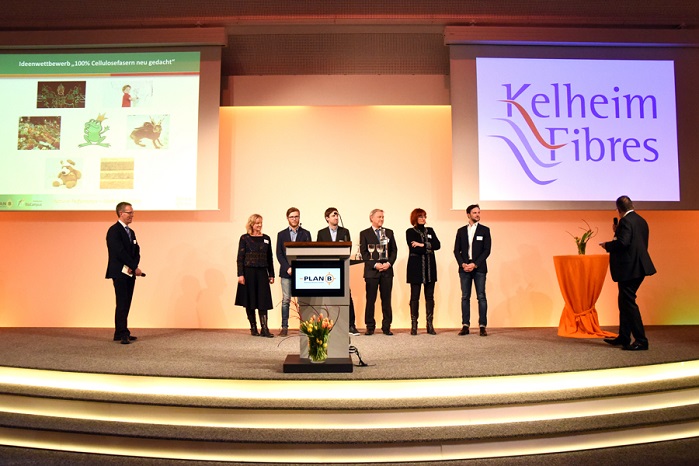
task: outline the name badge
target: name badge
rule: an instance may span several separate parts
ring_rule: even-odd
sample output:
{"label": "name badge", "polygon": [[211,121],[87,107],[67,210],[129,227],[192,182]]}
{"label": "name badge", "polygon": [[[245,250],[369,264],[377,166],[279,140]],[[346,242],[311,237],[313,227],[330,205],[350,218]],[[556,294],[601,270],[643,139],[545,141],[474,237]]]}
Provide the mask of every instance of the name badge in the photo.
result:
{"label": "name badge", "polygon": [[133,240],[133,244],[136,245],[137,245],[137,241],[135,240]]}
{"label": "name badge", "polygon": [[483,236],[476,236],[476,240],[478,241],[482,241],[483,240]]}
{"label": "name badge", "polygon": [[427,238],[432,239],[432,235],[428,234],[427,237]]}
{"label": "name badge", "polygon": [[265,239],[263,240],[265,244],[269,244],[269,240]]}

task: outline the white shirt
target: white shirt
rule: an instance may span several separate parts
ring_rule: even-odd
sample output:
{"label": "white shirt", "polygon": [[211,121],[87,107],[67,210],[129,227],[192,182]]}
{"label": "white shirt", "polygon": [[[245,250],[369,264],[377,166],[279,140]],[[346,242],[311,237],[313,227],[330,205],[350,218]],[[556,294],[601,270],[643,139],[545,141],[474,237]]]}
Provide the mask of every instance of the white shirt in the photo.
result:
{"label": "white shirt", "polygon": [[477,222],[472,225],[471,224],[467,225],[467,229],[469,241],[468,254],[470,260],[473,260],[472,249],[472,247],[478,222]]}

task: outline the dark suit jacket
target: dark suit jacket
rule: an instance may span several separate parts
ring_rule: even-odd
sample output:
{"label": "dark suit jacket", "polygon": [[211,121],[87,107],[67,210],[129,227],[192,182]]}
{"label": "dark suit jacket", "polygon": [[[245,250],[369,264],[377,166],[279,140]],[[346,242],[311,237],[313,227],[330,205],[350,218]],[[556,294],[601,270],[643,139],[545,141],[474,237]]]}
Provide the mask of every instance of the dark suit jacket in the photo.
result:
{"label": "dark suit jacket", "polygon": [[[284,242],[291,242],[291,237],[289,227],[279,232],[277,238],[276,253],[278,261],[280,265],[280,270],[279,274],[281,278],[291,278],[287,271],[290,265],[286,255],[286,250],[284,247]],[[298,228],[296,242],[312,242],[311,233],[300,226]]]}
{"label": "dark suit jacket", "polygon": [[491,251],[491,237],[489,228],[479,223],[476,228],[474,236],[474,243],[472,246],[472,258],[468,257],[469,242],[467,226],[463,226],[457,231],[454,249],[454,255],[458,264],[460,273],[464,273],[461,264],[474,262],[478,272],[487,273],[487,264],[486,260]]}
{"label": "dark suit jacket", "polygon": [[625,281],[655,274],[656,270],[648,253],[649,229],[647,222],[633,210],[620,219],[616,230],[615,239],[605,244],[605,248],[610,254],[610,271],[614,282]]}
{"label": "dark suit jacket", "polygon": [[[321,242],[333,242],[329,227],[327,227],[318,231],[317,237],[316,241]],[[350,231],[344,227],[338,226],[336,241],[351,241]]]}
{"label": "dark suit jacket", "polygon": [[108,251],[108,263],[105,278],[129,278],[122,271],[123,266],[126,265],[133,270],[137,270],[140,260],[140,246],[137,244],[135,231],[131,229],[133,240],[130,240],[124,226],[118,221],[109,228],[106,236],[106,240]]}
{"label": "dark suit jacket", "polygon": [[[360,232],[360,250],[363,258],[365,258],[364,278],[379,278],[381,275],[393,277],[394,274],[393,269],[397,256],[397,245],[394,236],[393,231],[389,229],[385,229],[385,233],[388,239],[388,259],[383,261],[371,260],[366,260],[370,257],[367,244],[378,244],[379,241],[373,228],[371,227]],[[388,262],[392,265],[384,272],[380,272],[373,268],[377,262]],[[374,255],[376,258],[377,254],[375,251]]]}

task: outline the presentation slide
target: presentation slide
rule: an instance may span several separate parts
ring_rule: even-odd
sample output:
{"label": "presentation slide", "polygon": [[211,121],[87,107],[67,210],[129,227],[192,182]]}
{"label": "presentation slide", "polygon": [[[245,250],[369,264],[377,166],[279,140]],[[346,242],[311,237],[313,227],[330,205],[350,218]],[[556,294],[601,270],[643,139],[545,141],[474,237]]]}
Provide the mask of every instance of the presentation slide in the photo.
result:
{"label": "presentation slide", "polygon": [[128,200],[142,210],[195,210],[197,206],[197,166],[200,96],[200,53],[195,51],[165,51],[157,52],[30,54],[0,54],[0,95],[4,96],[0,118],[0,210],[112,210],[119,201]]}
{"label": "presentation slide", "polygon": [[608,201],[626,193],[635,201],[680,201],[674,62],[669,60],[534,59],[526,58],[484,58],[476,57],[479,200],[487,201]]}

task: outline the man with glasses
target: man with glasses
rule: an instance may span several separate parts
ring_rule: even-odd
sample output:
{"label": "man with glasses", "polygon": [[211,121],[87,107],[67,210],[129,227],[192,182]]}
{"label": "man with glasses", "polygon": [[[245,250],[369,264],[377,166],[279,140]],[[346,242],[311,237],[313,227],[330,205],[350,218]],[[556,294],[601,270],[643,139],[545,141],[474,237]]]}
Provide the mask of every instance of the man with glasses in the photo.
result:
{"label": "man with glasses", "polygon": [[283,337],[288,335],[288,325],[291,297],[291,290],[292,286],[291,277],[292,270],[286,255],[285,242],[312,242],[311,233],[300,226],[300,210],[294,207],[290,207],[286,213],[289,226],[278,233],[276,251],[277,258],[280,264],[280,272],[279,272],[283,296],[282,303],[282,326],[279,336]]}
{"label": "man with glasses", "polygon": [[128,320],[135,284],[136,276],[146,276],[139,267],[140,257],[140,247],[137,241],[135,233],[129,226],[132,222],[134,213],[132,205],[127,202],[120,202],[116,207],[116,213],[119,220],[109,228],[106,237],[108,252],[108,264],[105,278],[112,279],[116,297],[114,341],[119,341],[123,344],[129,344],[138,338],[131,335],[128,326]]}

